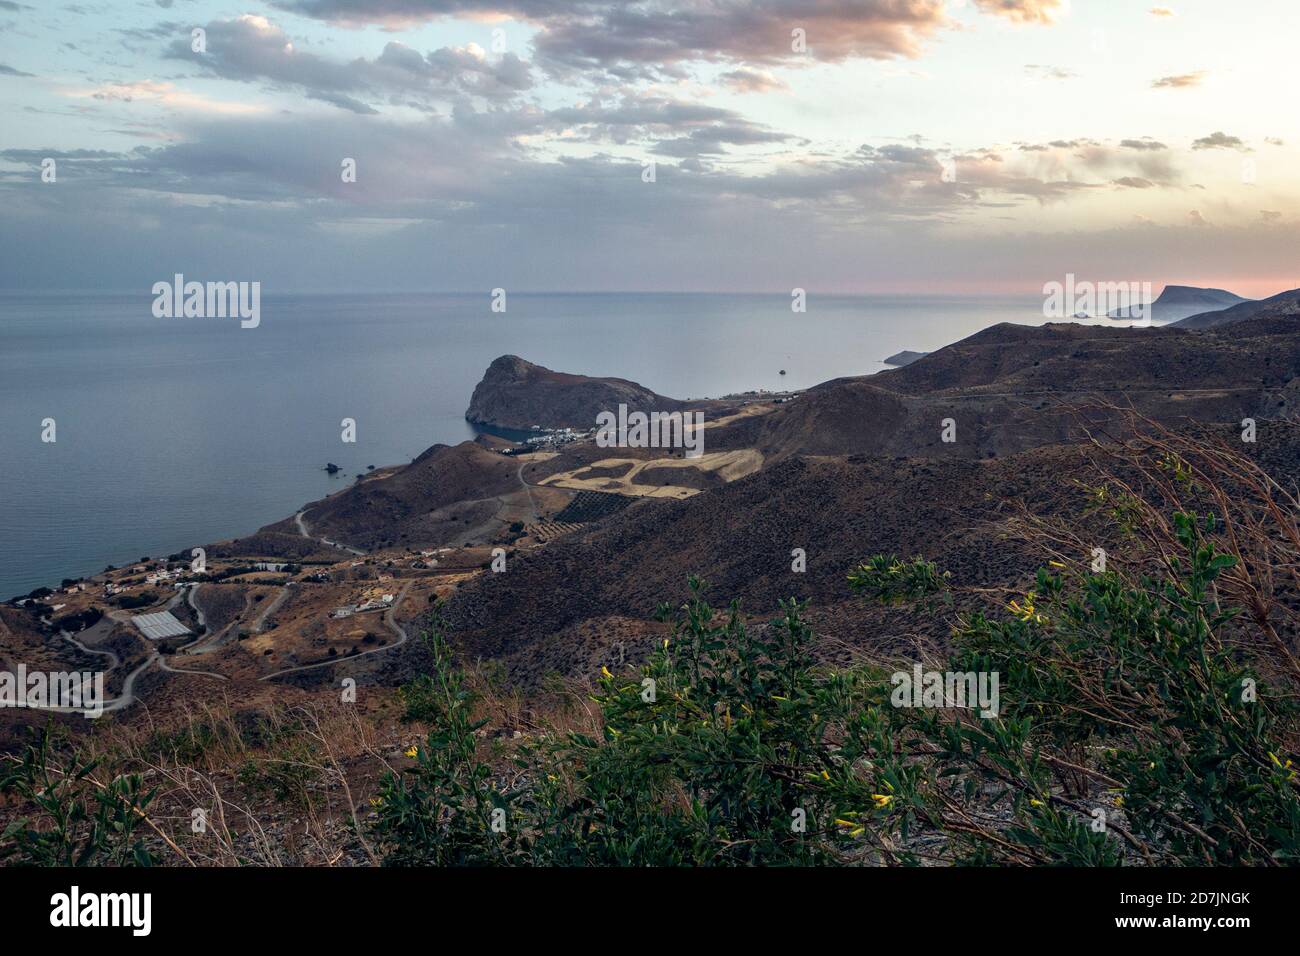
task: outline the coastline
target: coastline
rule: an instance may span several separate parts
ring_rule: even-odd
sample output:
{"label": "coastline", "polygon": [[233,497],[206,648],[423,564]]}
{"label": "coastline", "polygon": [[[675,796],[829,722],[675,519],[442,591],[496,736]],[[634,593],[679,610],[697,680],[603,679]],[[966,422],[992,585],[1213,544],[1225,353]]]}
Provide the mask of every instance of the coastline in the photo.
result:
{"label": "coastline", "polygon": [[[15,515],[12,525],[25,530],[16,537],[16,554],[35,554],[44,549],[24,542],[75,537],[75,545],[80,548],[95,539],[87,535],[87,527],[94,527],[104,544],[97,548],[100,558],[92,563],[71,561],[57,565],[45,558],[46,569],[38,574],[24,574],[3,592],[26,593],[73,575],[89,576],[108,564],[119,564],[136,559],[143,553],[176,553],[194,546],[196,537],[223,540],[233,534],[248,533],[250,526],[278,521],[301,505],[304,500],[343,490],[347,485],[334,484],[326,485],[301,476],[324,461],[339,460],[349,475],[362,473],[368,464],[387,467],[420,454],[423,449],[411,446],[410,435],[425,432],[427,444],[437,443],[440,433],[450,437],[458,432],[472,439],[477,432],[457,414],[445,411],[431,434],[428,425],[423,425],[415,407],[430,403],[406,388],[402,401],[408,408],[386,425],[390,432],[400,431],[404,438],[389,438],[387,444],[394,449],[387,453],[377,450],[357,449],[349,462],[347,450],[340,454],[335,430],[333,446],[329,445],[332,423],[326,422],[313,443],[317,451],[304,449],[295,461],[267,459],[268,451],[273,457],[275,440],[260,439],[259,459],[263,464],[244,473],[230,473],[219,444],[207,450],[195,435],[184,443],[186,458],[201,458],[206,455],[214,459],[206,468],[214,490],[204,496],[215,503],[223,497],[232,498],[219,514],[215,504],[206,506],[200,515],[209,531],[199,535],[187,534],[182,527],[191,508],[180,505],[188,496],[177,492],[170,484],[160,489],[177,504],[161,507],[144,503],[137,508],[141,513],[120,532],[88,503],[81,508],[87,519],[77,524],[68,523],[60,527],[59,522],[73,522],[73,512],[55,515],[56,521],[42,515],[40,526],[34,526]],[[785,383],[777,372],[790,366],[791,387],[784,392],[798,391],[849,374],[875,374],[889,369],[881,358],[890,344],[899,343],[905,350],[930,345],[933,349],[959,340],[971,326],[952,328],[937,345],[931,332],[928,337],[921,329],[908,330],[891,340],[867,338],[865,346],[832,350],[840,366],[809,375],[806,368],[801,371],[799,362],[783,355],[773,354],[766,343],[754,356],[739,361],[754,374],[740,391],[734,385],[737,374],[734,370],[726,387],[715,389],[720,398],[695,400],[735,400],[782,394]],[[813,302],[828,301],[839,307],[850,307],[859,331],[888,331],[880,327],[872,315],[885,307],[907,307],[917,309],[917,316],[929,323],[951,321],[952,315],[926,318],[929,314],[927,305],[939,300],[962,315],[967,307],[990,312],[979,327],[984,328],[1001,318],[1026,318],[1021,309],[1032,302],[1028,297],[1022,298],[918,297],[880,296],[848,296],[844,297],[820,297]],[[34,495],[36,485],[58,492],[59,481],[71,481],[60,474],[49,476],[44,473],[45,465],[33,460],[25,465],[19,463],[18,472],[31,476],[18,486],[30,485]],[[629,297],[610,295],[556,295],[537,296],[551,307],[569,308],[576,299],[590,307],[593,301],[604,303],[616,301],[627,311]],[[116,482],[121,488],[115,497],[124,504],[138,499],[137,488],[147,488],[148,474],[133,475],[128,469]],[[334,309],[344,305],[351,310],[367,297],[346,297],[318,296],[306,302],[307,306]],[[721,305],[719,297],[684,294],[673,298],[678,306],[693,306],[704,313]],[[92,461],[83,466],[87,473],[84,483],[99,483],[101,469],[97,461],[110,460],[115,450],[108,445],[93,452]],[[171,473],[176,458],[164,442],[153,455],[155,459],[151,467],[160,474]],[[213,387],[205,384],[197,396],[204,404],[220,406],[226,400],[227,388],[209,393]],[[815,314],[813,329],[826,329],[825,334],[844,327],[841,320],[826,315],[823,307],[820,315]],[[161,411],[155,426],[143,428],[144,433],[174,431],[177,426]],[[672,383],[660,384],[652,370],[639,376],[669,394],[674,394]],[[267,322],[247,336],[274,336],[278,330],[268,317]],[[131,527],[153,529],[153,544],[147,538],[124,537]],[[291,317],[294,322],[317,319],[309,309],[303,313],[303,303],[289,303],[299,310]],[[856,368],[843,369],[843,355],[851,352],[870,357],[855,363]],[[610,372],[593,356],[583,366],[596,375]],[[249,409],[250,420],[254,422],[266,414],[264,404],[258,400]],[[207,414],[196,407],[194,411],[182,412],[183,418],[199,425]],[[454,401],[463,409],[469,387],[463,385],[453,400],[448,392],[447,404]],[[737,298],[757,304],[765,304],[772,298],[756,294]],[[227,494],[220,486],[232,482],[242,494],[238,499]],[[108,516],[115,522],[128,519],[115,505]],[[375,409],[360,419],[369,425],[382,413]],[[66,483],[62,496],[75,502],[78,497]],[[384,302],[388,306],[407,302],[409,297],[398,296]],[[110,432],[108,421],[102,424],[95,423],[92,432]],[[240,512],[256,514],[252,522],[245,523],[237,517]],[[517,308],[522,309],[530,304],[529,296],[519,295]],[[264,507],[262,503],[274,499],[284,502],[283,506]],[[111,546],[108,539],[130,540],[128,545]],[[647,302],[630,296],[630,304],[645,307]],[[278,300],[268,294],[265,308],[269,310]],[[507,431],[502,437],[517,438],[520,433]],[[425,301],[439,302],[439,296],[426,296]],[[404,454],[395,450],[402,445],[411,449]],[[686,393],[698,394],[704,390],[687,388]],[[667,363],[661,369],[671,372],[673,363]],[[79,444],[87,439],[78,433],[75,439]],[[187,382],[177,387],[189,389],[195,387]],[[251,395],[261,394],[261,388],[252,388]],[[799,320],[806,325],[811,320],[801,315]],[[178,334],[186,333],[185,327],[177,325]],[[651,304],[664,296],[650,296]],[[123,297],[122,305],[130,304],[130,297]],[[22,559],[14,557],[11,562],[17,566]],[[183,339],[176,339],[176,346],[185,345]],[[362,365],[373,364],[374,355]],[[39,299],[46,304],[59,300]],[[772,306],[781,306],[779,298]],[[146,324],[143,329],[157,329]],[[38,414],[34,410],[24,415]]]}

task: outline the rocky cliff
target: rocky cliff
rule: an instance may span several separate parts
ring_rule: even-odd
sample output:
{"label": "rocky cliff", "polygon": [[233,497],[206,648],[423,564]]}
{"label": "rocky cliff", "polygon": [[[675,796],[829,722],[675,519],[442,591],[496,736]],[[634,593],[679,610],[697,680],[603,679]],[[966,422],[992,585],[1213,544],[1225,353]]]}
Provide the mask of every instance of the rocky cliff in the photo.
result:
{"label": "rocky cliff", "polygon": [[603,411],[616,411],[621,403],[631,411],[673,411],[686,407],[684,402],[662,396],[634,382],[617,378],[600,378],[556,372],[512,355],[505,355],[494,360],[475,389],[465,416],[470,423],[514,430],[528,430],[534,425],[550,428],[568,427],[583,429],[595,427],[597,414]]}

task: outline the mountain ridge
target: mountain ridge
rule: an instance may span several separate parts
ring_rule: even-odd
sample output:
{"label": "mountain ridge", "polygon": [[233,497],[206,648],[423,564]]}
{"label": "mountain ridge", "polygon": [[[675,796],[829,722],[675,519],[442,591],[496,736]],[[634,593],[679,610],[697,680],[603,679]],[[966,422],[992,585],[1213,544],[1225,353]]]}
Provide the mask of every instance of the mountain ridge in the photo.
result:
{"label": "mountain ridge", "polygon": [[1173,323],[1173,327],[1185,329],[1202,329],[1231,324],[1258,317],[1273,317],[1297,314],[1300,310],[1300,289],[1292,289],[1261,300],[1247,300],[1227,308],[1195,314]]}

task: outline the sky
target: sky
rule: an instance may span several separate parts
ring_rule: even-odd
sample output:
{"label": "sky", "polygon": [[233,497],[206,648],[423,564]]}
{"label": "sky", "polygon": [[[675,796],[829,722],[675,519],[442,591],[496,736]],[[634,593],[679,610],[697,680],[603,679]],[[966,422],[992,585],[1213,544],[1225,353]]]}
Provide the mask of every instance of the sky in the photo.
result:
{"label": "sky", "polygon": [[677,291],[1032,294],[1071,273],[1081,280],[1213,285],[1257,297],[1300,286],[1299,72],[1293,66],[1300,5],[1288,0],[856,0],[112,0],[0,0],[0,289],[143,290],[180,272],[188,279],[262,282],[263,292],[412,291]]}

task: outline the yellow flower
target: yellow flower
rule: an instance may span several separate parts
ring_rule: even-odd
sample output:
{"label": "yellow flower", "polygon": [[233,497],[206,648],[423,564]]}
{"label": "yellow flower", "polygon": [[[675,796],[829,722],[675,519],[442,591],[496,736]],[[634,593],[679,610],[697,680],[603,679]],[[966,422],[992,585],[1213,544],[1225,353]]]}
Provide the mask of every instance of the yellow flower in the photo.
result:
{"label": "yellow flower", "polygon": [[406,757],[413,758],[417,756],[418,752],[417,746],[412,745],[409,749],[404,752]]}
{"label": "yellow flower", "polygon": [[1044,805],[1043,801],[1033,798],[1029,801],[1032,806],[1040,807]]}
{"label": "yellow flower", "polygon": [[880,794],[872,794],[872,798],[878,807],[886,807],[891,803],[894,798],[892,795]]}
{"label": "yellow flower", "polygon": [[612,673],[609,671],[607,667],[602,665],[601,669],[601,673],[604,677],[609,678],[613,677]]}
{"label": "yellow flower", "polygon": [[1037,613],[1033,601],[1035,595],[1031,591],[1025,598],[1025,602],[1023,606],[1017,600],[1011,600],[1006,607],[1019,619],[1024,622],[1045,623],[1046,619],[1041,614]]}
{"label": "yellow flower", "polygon": [[830,779],[828,772],[825,770],[821,771],[821,775],[824,780],[829,781]]}
{"label": "yellow flower", "polygon": [[1067,566],[1065,564],[1054,560],[1050,560],[1048,564],[1054,567],[1063,568]]}

